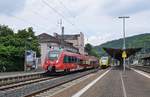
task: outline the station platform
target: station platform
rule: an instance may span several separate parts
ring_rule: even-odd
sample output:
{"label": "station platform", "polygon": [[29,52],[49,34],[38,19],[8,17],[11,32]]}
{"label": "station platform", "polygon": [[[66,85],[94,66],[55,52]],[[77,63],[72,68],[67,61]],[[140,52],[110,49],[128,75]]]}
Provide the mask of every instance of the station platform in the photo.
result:
{"label": "station platform", "polygon": [[150,93],[150,73],[146,73],[142,71],[131,68],[126,68],[126,71],[123,71],[123,69],[112,67],[112,68],[101,71],[103,70],[100,70],[99,72],[85,80],[81,81],[78,83],[69,87],[67,87],[63,89],[61,87],[60,91],[58,91],[53,95],[48,97],[149,97]]}
{"label": "station platform", "polygon": [[46,72],[43,70],[35,70],[37,71],[34,70],[32,71],[27,71],[13,72],[1,72],[0,75],[0,79],[9,78],[14,77],[25,76],[29,75],[40,74]]}

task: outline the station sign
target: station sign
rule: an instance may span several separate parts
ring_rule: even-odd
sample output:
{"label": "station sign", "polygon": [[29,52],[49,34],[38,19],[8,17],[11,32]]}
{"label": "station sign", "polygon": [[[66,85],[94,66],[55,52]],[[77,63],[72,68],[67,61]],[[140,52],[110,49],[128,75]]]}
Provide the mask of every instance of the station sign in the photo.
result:
{"label": "station sign", "polygon": [[127,55],[126,51],[123,51],[122,56],[122,58],[126,58],[127,56]]}
{"label": "station sign", "polygon": [[28,68],[32,69],[30,68],[35,69],[37,68],[36,59],[36,52],[31,50],[26,50],[25,53],[25,66],[26,70]]}

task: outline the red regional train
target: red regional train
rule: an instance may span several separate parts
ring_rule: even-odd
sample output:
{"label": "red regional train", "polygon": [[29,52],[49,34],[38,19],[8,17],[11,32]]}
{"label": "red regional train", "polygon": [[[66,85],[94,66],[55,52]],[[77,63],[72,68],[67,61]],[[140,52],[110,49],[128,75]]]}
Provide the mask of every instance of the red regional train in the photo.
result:
{"label": "red regional train", "polygon": [[43,65],[43,67],[46,71],[50,72],[63,71],[68,72],[82,69],[91,68],[96,68],[100,65],[98,65],[99,63],[97,58],[93,56],[88,56],[75,53],[69,52],[70,51],[60,50],[51,50],[53,51],[49,51],[45,59],[45,61]]}

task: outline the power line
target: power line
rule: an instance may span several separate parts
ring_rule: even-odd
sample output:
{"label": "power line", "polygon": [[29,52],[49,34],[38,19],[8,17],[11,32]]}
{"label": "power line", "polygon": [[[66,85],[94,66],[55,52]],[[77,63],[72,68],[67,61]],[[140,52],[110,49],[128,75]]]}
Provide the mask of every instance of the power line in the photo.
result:
{"label": "power line", "polygon": [[47,2],[45,0],[41,0],[47,7],[51,9],[60,16],[67,22],[72,25],[74,25],[72,22],[65,18],[65,16],[59,12]]}
{"label": "power line", "polygon": [[47,2],[45,1],[47,0],[41,0],[44,4],[54,11],[54,12],[60,16],[67,22],[76,28],[77,30],[81,31],[80,28],[79,28],[73,23],[71,21],[64,17],[64,15],[59,12]]}
{"label": "power line", "polygon": [[74,18],[76,17],[73,15],[72,14],[70,11],[64,4],[61,0],[56,0],[64,7],[62,8],[66,9],[67,13]]}
{"label": "power line", "polygon": [[[47,21],[51,18],[47,17],[47,15],[44,15],[44,16],[39,13],[39,10],[42,8],[39,8],[35,10],[29,10],[33,12],[31,13],[37,16],[40,16],[40,19],[42,19],[48,23],[50,23]],[[52,30],[56,28],[56,25],[55,25],[49,28],[51,29],[48,30]],[[43,7],[42,4],[41,7]],[[33,4],[33,6],[34,6],[34,5]]]}
{"label": "power line", "polygon": [[[48,20],[46,19],[50,19],[48,17],[44,16],[39,13],[39,10],[42,10],[39,8],[35,10],[29,10],[32,11],[32,14],[37,15],[41,17],[46,21]],[[34,6],[33,3],[32,6]],[[42,6],[41,5],[41,7],[42,7]]]}
{"label": "power line", "polygon": [[[70,11],[64,4],[61,0],[56,0],[63,6],[64,10],[65,8],[66,10],[70,16],[72,16],[74,18],[76,17],[73,15],[72,14]],[[77,28],[75,29],[82,30],[76,26],[74,22],[74,25],[73,26]]]}
{"label": "power line", "polygon": [[[15,16],[16,15],[9,15],[12,17],[25,23],[32,25],[34,25],[34,27],[44,29],[42,30],[46,29],[44,30],[49,32],[48,29],[47,29],[43,26],[35,25],[37,24],[32,23],[29,21],[23,18]],[[32,11],[33,13],[37,15],[37,14],[40,15],[36,12]],[[17,7],[16,5],[15,7]]]}
{"label": "power line", "polygon": [[41,26],[39,26],[28,21],[27,20],[20,17],[19,17],[12,15],[10,16],[12,17],[25,23],[27,23],[33,25],[38,28],[40,28],[44,30],[45,29],[45,31],[49,31],[47,29],[43,27]]}
{"label": "power line", "polygon": [[39,16],[43,18],[42,19],[46,21],[47,23],[49,21],[47,21],[49,18],[44,16],[40,14],[36,11],[34,11],[32,10],[33,13],[31,13]]}
{"label": "power line", "polygon": [[[67,9],[66,10],[70,16],[72,16],[75,20],[75,16],[73,15],[72,14],[70,11],[64,4],[61,0],[56,0],[65,8],[63,9]],[[73,26],[77,27],[76,28],[76,29],[81,31],[81,29],[75,25],[75,22]]]}

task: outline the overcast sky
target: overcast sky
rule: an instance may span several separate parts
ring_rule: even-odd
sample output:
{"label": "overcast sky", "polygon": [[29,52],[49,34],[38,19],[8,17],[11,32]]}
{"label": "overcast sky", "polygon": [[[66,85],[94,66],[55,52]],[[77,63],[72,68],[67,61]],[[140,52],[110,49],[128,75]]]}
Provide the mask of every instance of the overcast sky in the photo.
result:
{"label": "overcast sky", "polygon": [[150,33],[150,0],[0,0],[0,24],[3,24],[8,25],[16,31],[19,29],[22,29],[27,27],[32,26],[36,32],[36,36],[42,33],[47,33],[53,35],[54,32],[60,33],[60,21],[62,18],[63,24],[64,27],[65,25],[65,34],[73,34],[81,32],[83,32],[85,36],[85,40],[86,44],[88,42],[94,45],[98,45],[108,41],[121,38],[123,36],[122,29],[122,20],[117,18],[120,16],[130,16],[130,18],[126,20],[126,35],[129,36],[135,35],[143,33]]}

